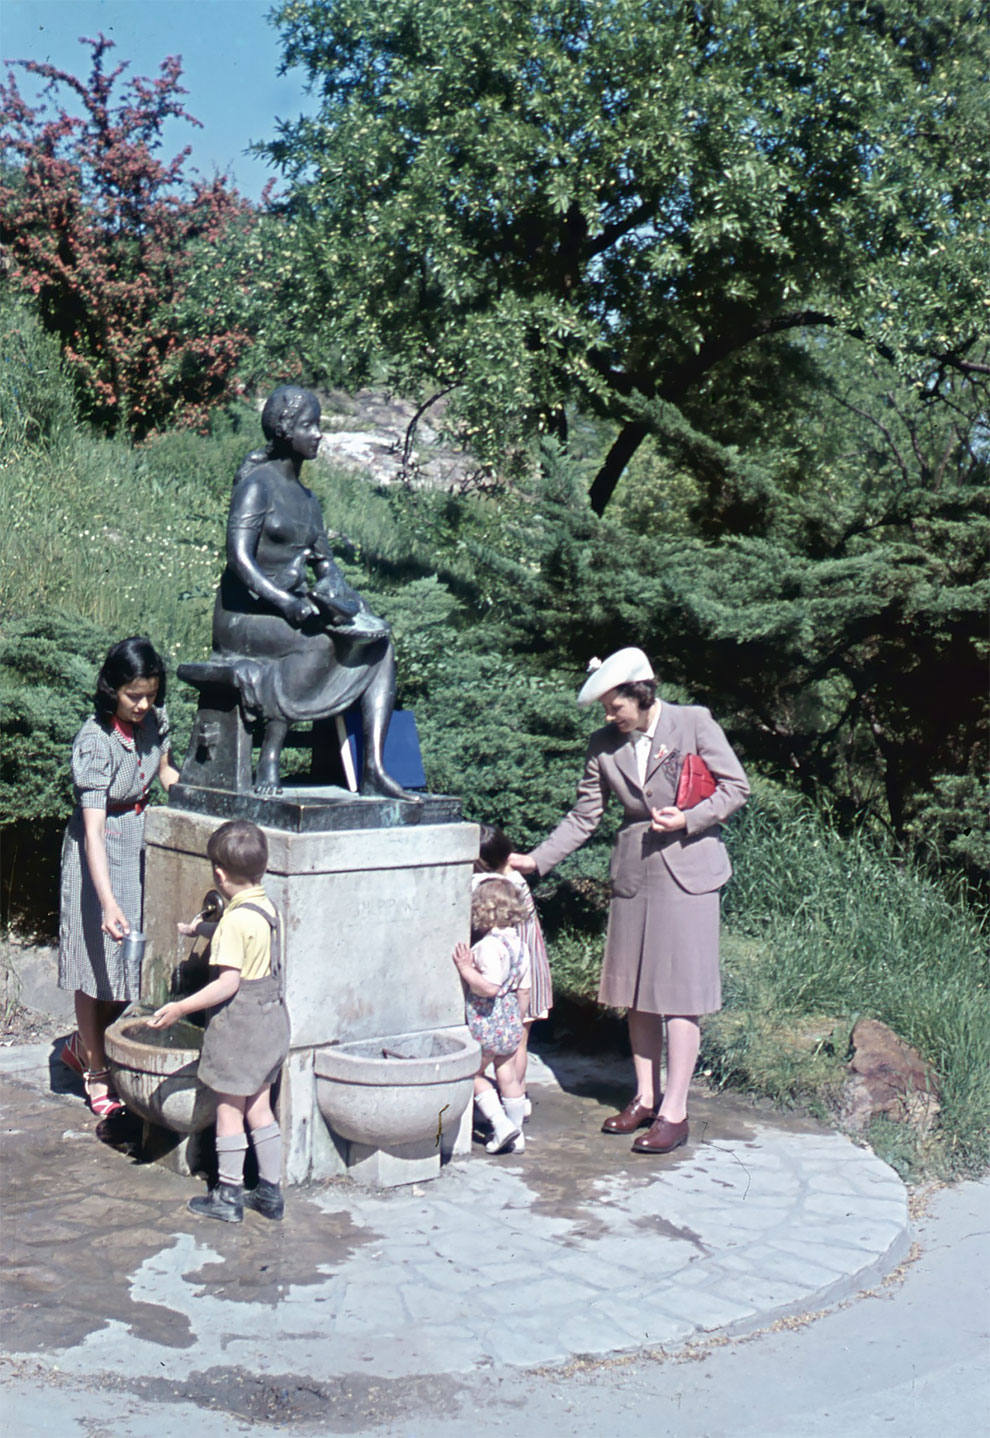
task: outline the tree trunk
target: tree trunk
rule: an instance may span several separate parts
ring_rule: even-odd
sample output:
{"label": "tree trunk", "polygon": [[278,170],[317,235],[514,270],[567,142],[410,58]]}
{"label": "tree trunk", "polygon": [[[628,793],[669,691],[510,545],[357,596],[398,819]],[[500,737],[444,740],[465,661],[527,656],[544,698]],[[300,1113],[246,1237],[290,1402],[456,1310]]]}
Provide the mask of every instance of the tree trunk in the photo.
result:
{"label": "tree trunk", "polygon": [[631,422],[622,429],[610,449],[590,488],[589,495],[592,508],[599,517],[603,514],[627,465],[649,431],[647,426],[641,422]]}

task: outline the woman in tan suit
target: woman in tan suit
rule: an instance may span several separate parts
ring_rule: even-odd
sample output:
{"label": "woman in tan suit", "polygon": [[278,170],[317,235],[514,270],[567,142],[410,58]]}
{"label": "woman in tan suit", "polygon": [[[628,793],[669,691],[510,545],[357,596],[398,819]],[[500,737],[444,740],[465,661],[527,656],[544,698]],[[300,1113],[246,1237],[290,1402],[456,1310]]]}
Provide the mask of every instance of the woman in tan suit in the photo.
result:
{"label": "woman in tan suit", "polygon": [[[748,780],[720,727],[705,707],[675,705],[657,700],[653,669],[643,651],[631,647],[614,653],[592,674],[577,698],[580,704],[602,701],[607,724],[592,735],[575,805],[546,841],[528,855],[512,855],[512,864],[522,872],[544,874],[592,836],[613,793],[624,807],[624,820],[615,841],[610,868],[612,898],[598,1002],[627,1009],[637,1091],[626,1108],[603,1123],[605,1133],[629,1134],[647,1128],[633,1143],[634,1152],[665,1153],[688,1139],[687,1098],[700,1044],[699,1015],[722,1007],[718,956],[719,892],[732,872],[719,827],[749,796]],[[714,792],[690,808],[679,809],[674,802],[683,763],[688,754],[701,755],[716,783]],[[659,1082],[665,1023],[667,1034],[667,1083],[661,1096]]]}

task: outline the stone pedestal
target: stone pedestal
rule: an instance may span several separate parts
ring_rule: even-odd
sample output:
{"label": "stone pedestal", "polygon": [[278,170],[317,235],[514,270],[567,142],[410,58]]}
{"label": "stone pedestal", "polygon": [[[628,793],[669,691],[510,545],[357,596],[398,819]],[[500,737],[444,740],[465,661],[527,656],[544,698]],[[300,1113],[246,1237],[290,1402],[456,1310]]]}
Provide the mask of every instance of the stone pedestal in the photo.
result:
{"label": "stone pedestal", "polygon": [[[315,1102],[314,1055],[322,1046],[390,1034],[464,1028],[462,985],[450,957],[454,944],[469,937],[471,874],[478,847],[478,826],[464,822],[398,822],[399,827],[358,827],[299,833],[268,827],[258,818],[270,846],[265,889],[284,917],[286,997],[293,1038],[277,1101],[285,1143],[285,1179],[290,1184],[347,1173],[350,1144],[330,1133]],[[219,819],[185,809],[149,809],[146,824],[145,928],[149,944],[142,977],[142,1001],[157,1004],[170,997],[192,942],[177,935],[177,922],[193,918],[213,880],[205,846]],[[445,1135],[445,1156],[470,1149],[470,1105],[455,1134]],[[355,1152],[354,1159],[371,1174],[368,1154]],[[381,812],[387,823],[391,812],[386,804]]]}

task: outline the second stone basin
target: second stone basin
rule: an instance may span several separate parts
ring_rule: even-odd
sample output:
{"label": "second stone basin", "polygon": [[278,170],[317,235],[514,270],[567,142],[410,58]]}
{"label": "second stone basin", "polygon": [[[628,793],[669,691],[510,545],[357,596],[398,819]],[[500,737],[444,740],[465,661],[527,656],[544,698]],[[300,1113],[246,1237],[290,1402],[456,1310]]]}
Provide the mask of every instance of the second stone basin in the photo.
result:
{"label": "second stone basin", "polygon": [[473,1079],[480,1065],[480,1047],[464,1029],[392,1034],[318,1048],[314,1061],[318,1107],[331,1129],[343,1139],[374,1149],[394,1150],[422,1143],[439,1147],[443,1131],[453,1132],[473,1094]]}

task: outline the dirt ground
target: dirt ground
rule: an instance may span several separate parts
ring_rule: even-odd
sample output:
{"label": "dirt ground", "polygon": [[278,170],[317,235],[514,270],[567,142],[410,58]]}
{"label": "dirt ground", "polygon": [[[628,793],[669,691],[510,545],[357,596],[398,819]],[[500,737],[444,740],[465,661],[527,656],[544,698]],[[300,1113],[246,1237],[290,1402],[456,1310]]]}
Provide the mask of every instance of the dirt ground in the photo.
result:
{"label": "dirt ground", "polygon": [[39,1043],[53,1039],[69,1031],[66,1020],[52,1015],[38,1013],[17,1004],[5,1009],[0,1027],[0,1045],[7,1046]]}
{"label": "dirt ground", "polygon": [[0,942],[0,1045],[39,1043],[68,1032],[76,1025],[71,1021],[72,995],[59,993],[55,986],[57,979],[57,957],[54,947],[24,941],[9,933]]}

